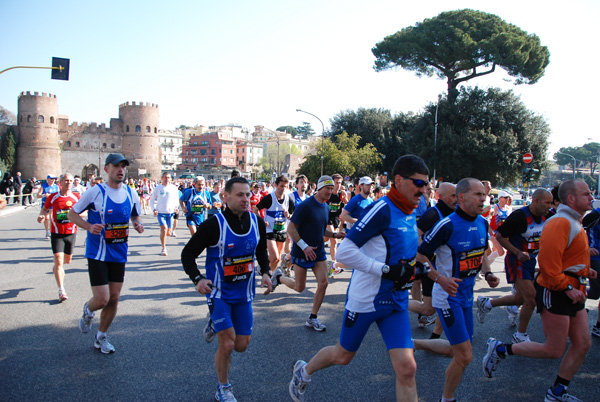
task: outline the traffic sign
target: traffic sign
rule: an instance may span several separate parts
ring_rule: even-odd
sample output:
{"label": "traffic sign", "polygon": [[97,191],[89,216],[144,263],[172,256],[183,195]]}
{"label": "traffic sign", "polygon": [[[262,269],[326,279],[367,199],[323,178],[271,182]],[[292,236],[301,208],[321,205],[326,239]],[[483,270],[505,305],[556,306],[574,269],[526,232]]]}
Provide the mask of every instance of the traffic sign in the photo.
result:
{"label": "traffic sign", "polygon": [[349,176],[345,176],[344,180],[345,178],[345,181],[349,181],[350,179],[350,177]]}
{"label": "traffic sign", "polygon": [[523,162],[528,164],[532,162],[533,158],[533,155],[530,153],[525,153],[523,157]]}

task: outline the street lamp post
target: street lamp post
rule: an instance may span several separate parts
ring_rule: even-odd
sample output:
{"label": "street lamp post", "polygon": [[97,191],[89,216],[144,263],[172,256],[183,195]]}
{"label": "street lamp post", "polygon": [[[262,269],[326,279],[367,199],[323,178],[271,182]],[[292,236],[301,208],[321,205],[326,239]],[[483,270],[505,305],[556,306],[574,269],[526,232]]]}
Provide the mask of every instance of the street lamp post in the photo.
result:
{"label": "street lamp post", "polygon": [[300,112],[308,114],[314,117],[318,120],[319,120],[322,125],[322,140],[321,159],[321,176],[323,176],[324,155],[324,125],[321,119],[315,115],[309,112],[300,109],[296,109],[297,112]]}
{"label": "street lamp post", "polygon": [[576,177],[575,168],[576,170],[576,162],[577,162],[574,156],[565,153],[560,151],[557,151],[557,153],[562,154],[566,156],[571,157],[573,160],[573,179],[577,178]]}
{"label": "street lamp post", "polygon": [[434,187],[436,183],[436,176],[437,154],[437,142],[438,120],[438,116],[439,104],[441,99],[441,95],[438,96],[438,101],[436,107],[435,117],[434,136],[434,166],[433,173]]}

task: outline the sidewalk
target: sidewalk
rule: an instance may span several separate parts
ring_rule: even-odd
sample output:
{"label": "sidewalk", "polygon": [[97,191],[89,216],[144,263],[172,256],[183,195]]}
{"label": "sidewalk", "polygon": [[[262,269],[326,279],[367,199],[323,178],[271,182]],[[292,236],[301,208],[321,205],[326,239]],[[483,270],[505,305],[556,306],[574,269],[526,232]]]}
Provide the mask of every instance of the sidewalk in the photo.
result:
{"label": "sidewalk", "polygon": [[0,210],[0,218],[4,217],[4,216],[19,212],[24,210],[27,208],[31,208],[36,207],[34,208],[38,208],[40,207],[35,205],[25,206],[15,204],[11,204]]}

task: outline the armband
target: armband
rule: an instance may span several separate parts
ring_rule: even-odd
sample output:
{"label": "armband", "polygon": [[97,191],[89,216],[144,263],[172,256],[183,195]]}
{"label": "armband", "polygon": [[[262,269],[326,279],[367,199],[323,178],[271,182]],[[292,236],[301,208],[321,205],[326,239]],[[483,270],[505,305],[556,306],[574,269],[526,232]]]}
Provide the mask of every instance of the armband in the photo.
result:
{"label": "armband", "polygon": [[309,247],[307,243],[304,240],[300,239],[297,243],[298,247],[299,247],[303,250],[307,248],[308,247]]}

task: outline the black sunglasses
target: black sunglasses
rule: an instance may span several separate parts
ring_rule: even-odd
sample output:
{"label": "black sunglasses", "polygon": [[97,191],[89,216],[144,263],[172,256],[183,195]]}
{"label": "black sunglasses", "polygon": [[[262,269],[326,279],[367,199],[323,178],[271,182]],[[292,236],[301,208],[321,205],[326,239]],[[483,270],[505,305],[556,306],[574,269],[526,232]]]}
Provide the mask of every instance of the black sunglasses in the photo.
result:
{"label": "black sunglasses", "polygon": [[414,185],[420,188],[426,186],[428,183],[428,181],[426,180],[417,179],[409,177],[401,176],[405,179],[410,180],[414,183]]}

